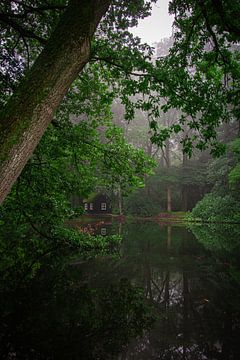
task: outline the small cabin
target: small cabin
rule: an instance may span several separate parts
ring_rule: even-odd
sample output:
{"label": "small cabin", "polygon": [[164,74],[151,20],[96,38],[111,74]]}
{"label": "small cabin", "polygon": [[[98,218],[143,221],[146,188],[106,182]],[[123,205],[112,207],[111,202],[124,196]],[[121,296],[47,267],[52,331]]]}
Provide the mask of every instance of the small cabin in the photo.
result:
{"label": "small cabin", "polygon": [[109,197],[105,194],[96,194],[92,196],[91,196],[83,201],[84,203],[84,209],[86,213],[91,214],[107,214],[111,213],[111,208],[110,201]]}

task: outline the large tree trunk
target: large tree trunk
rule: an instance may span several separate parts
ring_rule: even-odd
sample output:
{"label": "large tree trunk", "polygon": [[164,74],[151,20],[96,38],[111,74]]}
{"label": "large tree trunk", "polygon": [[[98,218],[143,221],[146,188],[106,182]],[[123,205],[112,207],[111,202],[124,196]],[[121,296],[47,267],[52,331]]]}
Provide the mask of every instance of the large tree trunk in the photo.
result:
{"label": "large tree trunk", "polygon": [[167,185],[167,211],[170,212],[172,211],[172,192],[171,185]]}
{"label": "large tree trunk", "polygon": [[118,205],[119,215],[122,215],[123,213],[123,205],[122,192],[120,184],[119,186],[118,193],[117,197],[118,195]]}
{"label": "large tree trunk", "polygon": [[1,114],[0,123],[1,138],[0,147],[0,203],[3,201],[31,155],[53,117],[55,110],[59,105],[71,84],[78,74],[89,60],[91,39],[101,18],[106,12],[111,1],[109,0],[71,0],[65,12],[62,16],[58,25],[51,36],[46,46],[34,64],[24,80]]}
{"label": "large tree trunk", "polygon": [[[182,187],[182,196],[181,203],[182,201],[181,207],[182,211],[187,211],[188,209],[188,186],[185,184],[183,184]],[[187,156],[184,152],[183,155],[183,157],[182,168],[184,172],[187,165]]]}
{"label": "large tree trunk", "polygon": [[[169,171],[170,169],[171,164],[170,151],[170,143],[169,139],[167,140],[166,141],[165,159],[167,170]],[[172,191],[171,184],[168,183],[167,186],[167,211],[171,212],[172,210]]]}

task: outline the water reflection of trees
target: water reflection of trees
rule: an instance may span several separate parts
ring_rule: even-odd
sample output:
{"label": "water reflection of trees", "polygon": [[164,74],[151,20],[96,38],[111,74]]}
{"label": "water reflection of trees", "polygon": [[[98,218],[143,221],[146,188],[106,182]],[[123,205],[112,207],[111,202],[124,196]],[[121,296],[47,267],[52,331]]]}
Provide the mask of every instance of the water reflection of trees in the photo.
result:
{"label": "water reflection of trees", "polygon": [[20,359],[29,360],[66,359],[103,360],[112,359],[128,345],[129,339],[142,335],[143,330],[149,329],[152,325],[154,318],[151,307],[145,300],[144,295],[140,288],[132,285],[126,278],[120,277],[113,282],[102,285],[93,274],[75,266],[64,268],[47,269],[39,276],[22,286],[0,294],[1,323],[0,330],[0,349],[1,359]]}
{"label": "water reflection of trees", "polygon": [[[1,321],[0,330],[0,349],[1,359],[10,359],[9,354],[17,359],[81,359],[158,360],[202,360],[206,359],[239,360],[240,318],[239,310],[240,296],[240,282],[238,240],[226,249],[218,245],[223,236],[215,241],[212,231],[210,248],[207,236],[200,238],[201,233],[206,235],[206,230],[198,232],[200,241],[196,241],[191,232],[181,227],[162,226],[151,224],[124,225],[121,229],[124,240],[120,258],[112,258],[108,255],[100,256],[88,262],[72,262],[69,267],[69,261],[49,258],[45,266],[34,278],[26,279],[26,284],[19,283],[19,277],[14,279],[12,271],[4,280],[0,296]],[[155,315],[158,319],[150,331]]]}
{"label": "water reflection of trees", "polygon": [[[185,360],[212,359],[235,360],[239,359],[238,340],[240,336],[240,328],[239,324],[240,316],[238,306],[240,299],[240,290],[239,281],[234,280],[231,273],[231,266],[215,253],[209,251],[195,241],[189,231],[182,229],[173,229],[169,226],[163,229],[158,229],[158,236],[154,233],[154,229],[144,228],[138,230],[138,240],[135,244],[137,257],[134,257],[134,265],[138,264],[133,281],[138,282],[144,287],[145,295],[158,312],[158,320],[154,329],[142,339],[132,343],[127,353],[120,358],[121,360],[130,359],[181,359]],[[133,247],[131,243],[127,251],[131,253]],[[232,262],[236,264],[233,255]]]}

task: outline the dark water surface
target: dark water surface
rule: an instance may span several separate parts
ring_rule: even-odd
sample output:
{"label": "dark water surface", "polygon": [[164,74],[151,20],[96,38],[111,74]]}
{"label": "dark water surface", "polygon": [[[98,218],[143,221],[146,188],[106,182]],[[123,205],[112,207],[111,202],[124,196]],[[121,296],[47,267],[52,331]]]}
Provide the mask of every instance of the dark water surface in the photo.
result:
{"label": "dark water surface", "polygon": [[18,272],[18,278],[5,277],[1,287],[0,359],[85,359],[123,359],[137,359],[188,360],[207,359],[240,360],[240,228],[235,226],[195,226],[190,229],[180,226],[160,225],[149,222],[143,223],[106,225],[102,224],[97,231],[103,234],[110,232],[120,233],[123,237],[123,242],[119,253],[114,256],[100,256],[88,261],[75,257],[74,260],[64,259],[56,263],[49,261],[40,273],[29,281],[23,282]]}

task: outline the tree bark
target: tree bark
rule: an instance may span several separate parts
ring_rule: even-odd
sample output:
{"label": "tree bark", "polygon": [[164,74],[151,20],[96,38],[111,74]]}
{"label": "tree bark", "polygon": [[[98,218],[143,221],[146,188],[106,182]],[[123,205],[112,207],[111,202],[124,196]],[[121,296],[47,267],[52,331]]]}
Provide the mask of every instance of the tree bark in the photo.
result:
{"label": "tree bark", "polygon": [[[182,196],[181,203],[182,201],[181,207],[182,211],[187,211],[188,209],[188,186],[186,184],[182,184]],[[183,155],[182,168],[184,172],[187,165],[187,156],[184,152]]]}
{"label": "tree bark", "polygon": [[122,194],[121,187],[119,184],[118,195],[118,201],[119,215],[122,215],[123,213],[123,208],[122,204],[123,206],[122,201],[123,203]]}
{"label": "tree bark", "polygon": [[167,185],[167,211],[170,212],[172,211],[172,190],[170,185]]}
{"label": "tree bark", "polygon": [[[170,142],[169,140],[170,139],[166,140],[166,145],[165,158],[166,166],[169,172],[169,170],[171,165],[170,150]],[[171,212],[172,210],[172,193],[171,184],[168,183],[167,186],[167,211]]]}
{"label": "tree bark", "polygon": [[71,0],[65,12],[62,16],[58,25],[51,36],[47,44],[17,90],[1,113],[0,118],[0,129],[1,133],[0,152],[0,204],[4,200],[40,140],[48,125],[51,121],[57,108],[62,100],[72,82],[77,76],[89,59],[90,53],[90,43],[97,26],[100,20],[107,10],[111,0]]}

